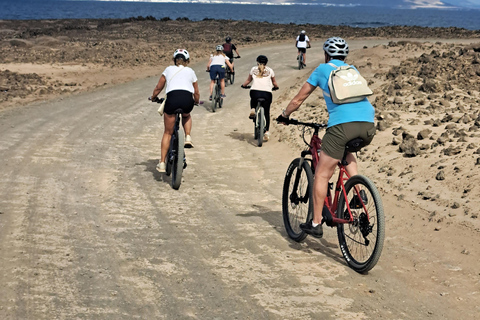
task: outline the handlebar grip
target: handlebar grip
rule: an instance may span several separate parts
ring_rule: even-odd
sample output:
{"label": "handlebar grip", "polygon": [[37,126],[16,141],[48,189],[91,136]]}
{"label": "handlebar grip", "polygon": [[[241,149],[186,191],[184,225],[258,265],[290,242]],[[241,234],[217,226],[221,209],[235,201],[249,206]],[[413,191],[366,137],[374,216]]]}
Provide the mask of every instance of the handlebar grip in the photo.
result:
{"label": "handlebar grip", "polygon": [[248,85],[246,86],[241,85],[241,88],[245,89],[249,89],[252,87]]}

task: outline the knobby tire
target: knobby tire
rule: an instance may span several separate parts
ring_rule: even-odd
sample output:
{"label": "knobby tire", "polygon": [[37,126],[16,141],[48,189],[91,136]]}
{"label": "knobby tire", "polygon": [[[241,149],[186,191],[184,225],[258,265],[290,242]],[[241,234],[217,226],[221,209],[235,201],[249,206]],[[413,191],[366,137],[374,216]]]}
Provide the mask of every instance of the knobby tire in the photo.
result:
{"label": "knobby tire", "polygon": [[181,184],[182,177],[183,171],[185,154],[184,153],[184,148],[185,136],[182,129],[179,129],[176,134],[175,148],[176,150],[174,157],[172,175],[172,189],[178,190]]}
{"label": "knobby tire", "polygon": [[290,238],[298,242],[303,241],[307,235],[304,231],[300,229],[300,224],[312,219],[313,213],[313,175],[312,170],[308,161],[303,160],[300,166],[301,158],[295,158],[290,164],[287,170],[284,181],[282,199],[282,209],[284,224],[287,233]]}
{"label": "knobby tire", "polygon": [[257,121],[258,132],[257,143],[259,147],[262,147],[265,130],[265,123],[264,108],[262,107],[257,107],[258,110],[256,119]]}
{"label": "knobby tire", "polygon": [[[345,188],[348,204],[352,203],[353,196],[359,197],[358,193],[361,189],[365,191],[367,202],[356,206],[360,208],[350,208],[352,213],[356,219],[353,223],[347,224],[339,224],[337,228],[337,233],[341,251],[347,263],[351,268],[360,273],[365,273],[372,269],[377,263],[381,255],[384,243],[385,233],[385,221],[383,205],[380,194],[372,181],[368,178],[362,175],[356,175],[347,180]],[[349,219],[348,211],[343,191],[340,196],[337,211],[337,216],[341,219]],[[368,213],[368,219],[365,213],[365,208]]]}

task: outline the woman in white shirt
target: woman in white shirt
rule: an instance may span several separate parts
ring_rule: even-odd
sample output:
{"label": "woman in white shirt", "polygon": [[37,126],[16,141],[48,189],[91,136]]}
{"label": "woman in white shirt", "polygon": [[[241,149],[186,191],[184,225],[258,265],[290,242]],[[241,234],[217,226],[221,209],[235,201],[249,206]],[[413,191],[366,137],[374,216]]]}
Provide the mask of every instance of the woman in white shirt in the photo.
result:
{"label": "woman in white shirt", "polygon": [[228,57],[223,53],[223,49],[224,49],[222,45],[217,45],[215,54],[212,54],[209,61],[207,65],[207,69],[210,73],[210,77],[211,81],[210,86],[210,93],[209,100],[212,100],[212,95],[216,76],[218,76],[221,82],[221,94],[222,98],[226,98],[225,91],[225,64],[233,71],[233,66],[230,62]]}
{"label": "woman in white shirt", "polygon": [[174,53],[173,57],[174,65],[166,68],[159,80],[150,99],[154,101],[166,85],[166,100],[164,110],[164,132],[161,145],[161,159],[157,167],[157,171],[164,172],[166,167],[165,162],[166,156],[169,148],[171,137],[173,133],[175,122],[175,111],[181,109],[183,113],[182,116],[182,123],[186,135],[185,142],[185,147],[193,147],[192,140],[190,135],[192,127],[192,120],[190,113],[193,109],[194,105],[199,103],[200,96],[196,74],[191,68],[187,67],[190,61],[188,52],[184,49],[177,49]]}
{"label": "woman in white shirt", "polygon": [[268,140],[270,135],[269,131],[270,123],[270,106],[272,102],[272,90],[278,90],[278,85],[276,81],[274,72],[271,68],[266,66],[268,59],[265,55],[259,55],[256,60],[257,66],[252,67],[248,77],[241,87],[246,87],[249,83],[253,82],[251,86],[250,93],[251,100],[250,103],[251,111],[249,117],[252,120],[255,116],[255,110],[258,98],[264,98],[265,100],[263,105],[266,121],[266,131],[264,136],[264,140]]}

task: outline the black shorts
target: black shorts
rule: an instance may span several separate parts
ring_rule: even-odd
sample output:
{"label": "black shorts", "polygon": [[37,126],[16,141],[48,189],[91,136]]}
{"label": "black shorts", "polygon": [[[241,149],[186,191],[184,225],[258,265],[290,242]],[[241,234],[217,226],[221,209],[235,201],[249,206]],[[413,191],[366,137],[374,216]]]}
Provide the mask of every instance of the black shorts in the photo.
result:
{"label": "black shorts", "polygon": [[167,93],[167,95],[164,109],[164,113],[171,115],[174,114],[177,109],[181,109],[183,113],[189,113],[193,110],[194,104],[194,100],[193,95],[190,91],[184,90],[174,90]]}
{"label": "black shorts", "polygon": [[306,53],[306,48],[296,48],[302,53]]}

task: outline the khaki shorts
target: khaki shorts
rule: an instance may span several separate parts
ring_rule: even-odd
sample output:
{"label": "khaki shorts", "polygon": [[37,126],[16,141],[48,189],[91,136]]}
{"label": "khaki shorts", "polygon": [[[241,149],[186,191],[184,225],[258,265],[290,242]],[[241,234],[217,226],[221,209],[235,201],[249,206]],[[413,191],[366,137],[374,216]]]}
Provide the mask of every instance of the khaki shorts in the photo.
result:
{"label": "khaki shorts", "polygon": [[322,140],[322,150],[329,156],[335,159],[341,160],[343,158],[346,143],[351,140],[359,137],[363,139],[366,145],[370,144],[375,134],[376,130],[374,123],[366,122],[350,122],[348,123],[339,124],[328,128]]}

